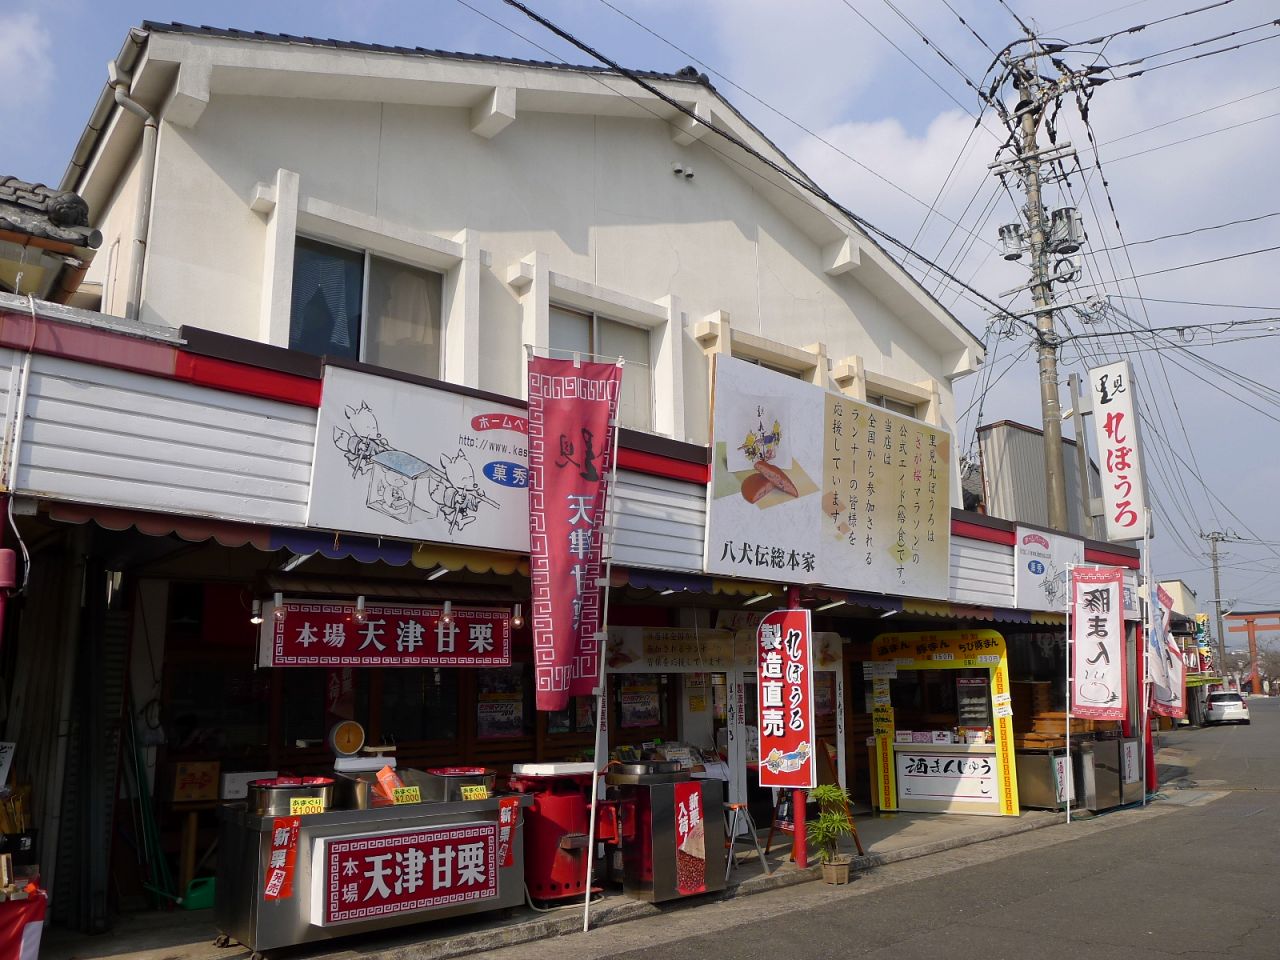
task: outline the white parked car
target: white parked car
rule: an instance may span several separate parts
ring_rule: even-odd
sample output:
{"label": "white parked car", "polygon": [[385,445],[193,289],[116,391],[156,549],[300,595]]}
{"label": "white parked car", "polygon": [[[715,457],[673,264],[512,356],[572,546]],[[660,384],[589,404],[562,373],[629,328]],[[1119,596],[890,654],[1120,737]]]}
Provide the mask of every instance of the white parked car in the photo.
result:
{"label": "white parked car", "polygon": [[1235,692],[1215,692],[1208,695],[1205,711],[1205,723],[1217,723],[1229,721],[1250,724],[1249,707],[1240,694]]}

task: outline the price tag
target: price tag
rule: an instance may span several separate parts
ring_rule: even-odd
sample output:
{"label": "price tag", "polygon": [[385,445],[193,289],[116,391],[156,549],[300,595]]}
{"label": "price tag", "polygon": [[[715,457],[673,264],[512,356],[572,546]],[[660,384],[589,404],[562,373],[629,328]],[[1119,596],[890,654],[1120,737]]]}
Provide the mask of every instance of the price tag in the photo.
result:
{"label": "price tag", "polygon": [[976,659],[978,663],[985,664],[998,664],[1000,660],[999,655],[987,654],[983,655],[979,655]]}
{"label": "price tag", "polygon": [[421,803],[420,788],[416,785],[411,786],[403,786],[393,788],[392,800],[394,805],[413,804]]}
{"label": "price tag", "polygon": [[471,784],[469,785],[461,785],[460,790],[462,799],[467,801],[488,799],[489,793],[487,786],[483,784]]}
{"label": "price tag", "polygon": [[303,796],[290,798],[290,807],[289,811],[291,816],[318,814],[326,812],[322,796]]}

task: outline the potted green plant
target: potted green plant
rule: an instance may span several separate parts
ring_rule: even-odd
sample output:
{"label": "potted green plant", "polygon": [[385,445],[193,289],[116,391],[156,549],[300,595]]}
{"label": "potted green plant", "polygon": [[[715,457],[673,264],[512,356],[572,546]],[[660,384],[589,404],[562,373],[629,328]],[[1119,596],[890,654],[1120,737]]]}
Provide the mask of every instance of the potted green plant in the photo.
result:
{"label": "potted green plant", "polygon": [[849,819],[848,796],[845,790],[836,784],[824,784],[813,789],[808,796],[819,805],[818,817],[808,824],[807,836],[810,843],[819,853],[824,882],[832,884],[844,884],[848,882],[852,856],[840,852],[840,844],[843,839],[852,836],[852,827]]}

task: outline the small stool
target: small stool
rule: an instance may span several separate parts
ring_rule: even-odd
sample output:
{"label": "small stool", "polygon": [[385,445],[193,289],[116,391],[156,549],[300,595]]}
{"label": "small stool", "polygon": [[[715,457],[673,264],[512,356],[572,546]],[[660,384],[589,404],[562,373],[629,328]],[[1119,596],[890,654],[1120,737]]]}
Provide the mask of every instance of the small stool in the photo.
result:
{"label": "small stool", "polygon": [[725,881],[736,864],[736,845],[749,843],[746,837],[739,838],[739,830],[744,829],[759,857],[765,876],[771,875],[764,851],[759,844],[756,826],[746,803],[733,803],[725,802],[723,806],[727,832],[726,843],[728,854],[726,860]]}

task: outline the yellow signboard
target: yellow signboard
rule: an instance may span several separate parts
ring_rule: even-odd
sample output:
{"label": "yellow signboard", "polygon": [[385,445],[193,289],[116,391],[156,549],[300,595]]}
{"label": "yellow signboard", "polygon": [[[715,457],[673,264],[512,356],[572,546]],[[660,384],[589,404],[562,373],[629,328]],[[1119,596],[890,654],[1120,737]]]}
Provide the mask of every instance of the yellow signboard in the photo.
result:
{"label": "yellow signboard", "polygon": [[291,816],[325,813],[325,805],[322,796],[302,796],[290,798],[290,804],[289,811]]}
{"label": "yellow signboard", "polygon": [[[1004,815],[1018,816],[1019,808],[1013,740],[1012,716],[1006,647],[1003,637],[993,629],[885,634],[878,636],[872,643],[873,661],[895,663],[898,670],[959,669],[988,669],[992,699],[1000,812]],[[873,723],[877,755],[877,786],[882,810],[898,809],[893,758],[894,723],[892,706],[885,703],[878,685],[888,686],[888,680],[873,680]]]}
{"label": "yellow signboard", "polygon": [[403,786],[393,788],[392,799],[394,805],[413,804],[421,803],[420,789],[416,784],[412,786]]}
{"label": "yellow signboard", "polygon": [[469,784],[460,786],[461,798],[464,800],[481,800],[488,799],[489,795],[488,787],[483,784]]}

